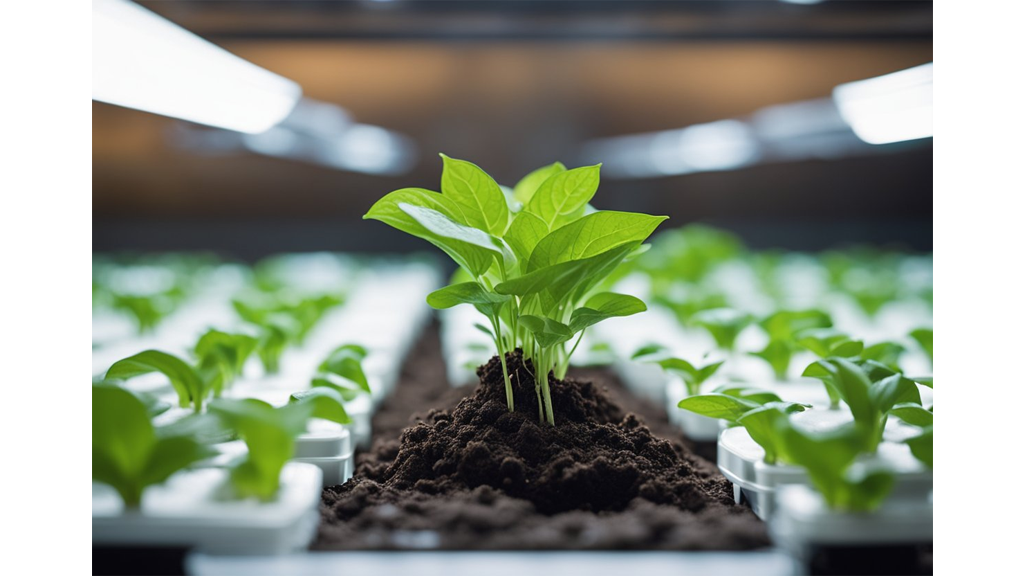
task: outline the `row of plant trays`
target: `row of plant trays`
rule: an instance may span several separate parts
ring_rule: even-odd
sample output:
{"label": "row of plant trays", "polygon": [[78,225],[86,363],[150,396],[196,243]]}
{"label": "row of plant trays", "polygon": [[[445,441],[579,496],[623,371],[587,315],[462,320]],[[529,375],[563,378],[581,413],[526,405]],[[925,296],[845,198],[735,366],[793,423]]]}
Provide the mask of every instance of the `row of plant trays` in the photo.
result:
{"label": "row of plant trays", "polygon": [[[895,488],[880,507],[871,513],[838,512],[828,508],[820,494],[812,488],[806,471],[798,466],[765,464],[764,451],[742,427],[731,427],[727,422],[677,408],[679,401],[689,395],[681,378],[665,372],[657,365],[628,359],[635,349],[654,340],[682,357],[699,358],[715,347],[708,335],[681,328],[672,313],[655,305],[640,317],[616,319],[600,326],[599,338],[608,342],[615,353],[614,371],[635,394],[665,405],[669,418],[692,441],[716,444],[718,468],[732,484],[736,503],[748,503],[754,512],[768,523],[775,542],[796,557],[807,570],[816,570],[814,563],[838,550],[853,554],[862,548],[908,551],[932,542],[932,471],[916,460],[903,440],[917,432],[917,428],[889,418],[876,456],[856,463],[867,468],[881,464],[896,474]],[[828,395],[821,381],[794,376],[788,381],[778,382],[759,359],[735,352],[727,356],[721,372],[701,386],[703,394],[728,381],[740,381],[777,394],[782,400],[811,405],[811,409],[792,415],[793,424],[809,431],[825,432],[853,420],[846,406],[830,410]],[[870,332],[877,338],[898,336],[882,326],[873,325]],[[932,389],[918,386],[925,405],[932,404]],[[762,343],[743,342],[745,334],[741,334],[738,349],[754,350]],[[807,365],[814,356],[794,358],[792,367]],[[928,366],[927,358],[909,358],[909,365]],[[897,327],[899,331],[913,320],[903,320]]]}
{"label": "row of plant trays", "polygon": [[[139,510],[126,510],[113,488],[93,483],[93,543],[100,547],[149,546],[191,549],[220,554],[277,554],[305,549],[315,536],[322,488],[343,483],[353,474],[353,455],[355,448],[368,448],[372,438],[371,419],[379,403],[392,392],[407,354],[430,319],[430,310],[422,297],[441,281],[434,267],[418,263],[363,272],[345,304],[325,314],[302,347],[285,351],[278,374],[261,376],[256,366],[224,393],[227,398],[257,398],[277,407],[287,403],[291,394],[308,388],[319,363],[339,344],[356,343],[369,351],[363,365],[372,394],[358,396],[344,406],[353,423],[343,425],[315,418],[309,421],[306,433],[296,438],[293,461],[285,466],[281,476],[281,488],[274,501],[230,500],[227,490],[228,465],[247,451],[244,442],[237,440],[214,445],[216,455],[146,491]],[[141,345],[158,347],[161,341],[178,350],[208,326],[200,319],[187,318],[189,307],[184,307],[174,325],[194,327],[195,334],[159,334]],[[125,386],[152,394],[173,405],[178,399],[166,381],[155,375],[129,380]],[[191,409],[173,408],[154,419],[156,425],[168,425],[192,413]]]}

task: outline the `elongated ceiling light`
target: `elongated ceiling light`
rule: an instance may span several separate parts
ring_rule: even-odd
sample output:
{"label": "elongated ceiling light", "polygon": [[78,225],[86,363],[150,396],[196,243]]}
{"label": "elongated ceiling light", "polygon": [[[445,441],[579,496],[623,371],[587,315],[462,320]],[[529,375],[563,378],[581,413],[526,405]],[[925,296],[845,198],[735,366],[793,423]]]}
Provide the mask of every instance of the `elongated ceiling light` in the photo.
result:
{"label": "elongated ceiling light", "polygon": [[296,83],[250,63],[127,0],[93,0],[93,99],[99,101],[249,134],[264,132],[287,117],[301,97],[302,90]]}
{"label": "elongated ceiling light", "polygon": [[932,115],[933,63],[923,65],[878,77],[837,86],[833,91],[833,98],[841,114],[858,137],[870,144],[884,144],[933,137]]}
{"label": "elongated ceiling light", "polygon": [[930,64],[835,87],[832,96],[766,107],[744,118],[722,120],[676,129],[595,139],[585,143],[581,153],[581,163],[603,161],[602,174],[615,178],[648,178],[711,171],[732,170],[756,164],[816,159],[833,159],[847,156],[884,153],[894,148],[880,145],[932,138],[932,68]]}

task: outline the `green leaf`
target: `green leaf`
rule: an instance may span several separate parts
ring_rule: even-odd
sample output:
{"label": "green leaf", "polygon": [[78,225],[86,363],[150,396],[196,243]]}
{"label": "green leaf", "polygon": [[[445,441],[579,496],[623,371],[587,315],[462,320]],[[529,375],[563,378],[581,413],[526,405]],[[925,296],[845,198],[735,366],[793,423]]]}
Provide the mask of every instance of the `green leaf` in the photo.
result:
{"label": "green leaf", "polygon": [[933,412],[923,408],[920,404],[912,403],[901,403],[894,406],[888,413],[895,416],[904,422],[911,425],[921,427],[933,426]]}
{"label": "green leaf", "polygon": [[399,208],[419,224],[428,234],[426,239],[446,251],[458,263],[465,266],[477,276],[481,276],[490,266],[490,261],[487,261],[487,266],[481,269],[472,267],[484,261],[489,251],[492,261],[495,257],[501,262],[506,256],[501,241],[482,230],[461,224],[439,212],[431,209],[409,204],[399,204]]}
{"label": "green leaf", "polygon": [[929,426],[924,429],[920,435],[907,439],[905,442],[910,448],[913,455],[920,461],[930,468],[933,468],[933,427]]}
{"label": "green leaf", "polygon": [[[422,189],[406,188],[389,193],[375,203],[362,218],[379,220],[397,229],[430,242],[445,252],[458,264],[476,276],[484,275],[496,256],[492,245],[481,247],[478,243],[484,240],[479,236],[487,234],[477,229],[478,235],[466,231],[466,236],[472,236],[473,242],[467,242],[461,236],[467,223],[463,219],[461,208],[452,201],[438,193]],[[444,230],[457,236],[455,238],[437,234],[422,224],[404,207],[414,206],[434,213],[432,220],[448,219],[453,225],[442,225]]]}
{"label": "green leaf", "polygon": [[539,217],[528,212],[520,212],[514,218],[504,238],[522,265],[526,265],[538,243],[549,234],[548,225]]}
{"label": "green leaf", "polygon": [[126,477],[138,476],[145,465],[149,452],[155,442],[155,435],[147,413],[143,403],[130,392],[112,385],[94,385],[92,391],[93,411],[92,437],[94,457],[97,451],[102,451],[119,475]]}
{"label": "green leaf", "polygon": [[178,395],[180,404],[183,408],[193,404],[197,411],[201,408],[202,402],[208,391],[204,382],[195,369],[179,358],[170,354],[155,350],[147,350],[116,362],[110,367],[105,375],[105,379],[112,380],[127,380],[140,375],[157,372],[165,375]]}
{"label": "green leaf", "polygon": [[764,319],[760,323],[771,339],[785,342],[792,341],[796,333],[813,328],[826,328],[832,326],[832,321],[828,314],[819,310],[807,310],[799,311],[783,310],[774,313]]}
{"label": "green leaf", "polygon": [[616,267],[636,245],[626,245],[586,259],[569,261],[542,268],[498,284],[494,290],[500,294],[513,295],[524,297],[545,292],[554,302],[560,302],[582,288],[592,287]]}
{"label": "green leaf", "polygon": [[542,182],[526,205],[525,211],[534,214],[542,219],[550,229],[555,229],[567,222],[569,215],[576,213],[590,201],[596,192],[600,181],[600,165],[572,169],[555,174]]}
{"label": "green leaf", "polygon": [[678,407],[710,418],[723,419],[735,423],[747,412],[759,407],[757,403],[733,396],[722,394],[704,394],[684,398],[678,403]]}
{"label": "green leaf", "polygon": [[895,405],[910,403],[921,405],[920,393],[915,383],[901,375],[897,374],[886,378],[872,385],[869,391],[869,395],[876,411],[883,414],[890,411]]}
{"label": "green leaf", "polygon": [[854,340],[848,336],[831,328],[821,328],[801,331],[796,335],[797,343],[811,351],[821,358],[826,358],[831,356],[852,357],[859,355],[863,348],[863,342]]}
{"label": "green leaf", "polygon": [[531,172],[520,180],[514,187],[514,197],[524,205],[528,204],[534,195],[536,191],[548,178],[567,170],[561,162],[554,163],[537,169]]}
{"label": "green leaf", "polygon": [[504,196],[499,186],[488,174],[472,163],[462,160],[454,159],[442,154],[443,166],[441,185],[442,195],[452,200],[460,209],[464,219],[459,221],[472,227],[500,237],[504,234],[509,222],[509,210]]}
{"label": "green leaf", "polygon": [[933,388],[933,377],[929,376],[924,376],[920,377],[906,377],[909,379],[917,383],[929,388]]}
{"label": "green leaf", "polygon": [[737,423],[743,426],[754,441],[764,449],[765,453],[764,461],[769,464],[774,464],[780,457],[780,442],[777,430],[777,422],[787,419],[787,414],[775,406],[767,405],[752,409],[737,419]]}
{"label": "green leaf", "polygon": [[891,485],[876,479],[869,480],[850,478],[846,471],[863,448],[863,437],[855,426],[847,426],[825,433],[805,433],[786,421],[777,422],[779,439],[788,460],[805,468],[812,483],[823,496],[829,506],[836,509],[856,511],[868,510],[870,506],[877,506],[888,492]]}
{"label": "green leaf", "polygon": [[830,361],[836,369],[833,385],[852,412],[855,421],[865,423],[874,421],[877,414],[876,406],[872,399],[872,384],[864,370],[852,362],[842,358],[835,358]]}
{"label": "green leaf", "polygon": [[785,380],[787,376],[790,363],[793,353],[793,348],[787,341],[772,339],[761,351],[751,352],[750,355],[762,358],[770,365],[777,380]]}
{"label": "green leaf", "polygon": [[562,343],[572,338],[574,334],[568,326],[549,318],[532,315],[524,315],[519,318],[521,325],[530,331],[536,339],[539,346],[543,348],[548,348]]}
{"label": "green leaf", "polygon": [[245,441],[248,451],[245,459],[230,471],[232,484],[239,496],[243,498],[253,496],[265,501],[273,498],[279,488],[281,470],[294,453],[294,439],[306,430],[306,423],[314,409],[313,403],[307,402],[290,403],[277,409],[264,402],[254,399],[216,399],[210,403],[210,412],[218,416]]}
{"label": "green leaf", "polygon": [[491,341],[495,339],[495,335],[490,328],[482,324],[478,323],[474,323],[474,328],[481,332],[490,337]]}
{"label": "green leaf", "polygon": [[719,348],[726,350],[734,349],[736,339],[741,331],[753,321],[750,315],[731,308],[718,308],[716,309],[704,310],[695,314],[692,318],[693,323],[706,329],[714,339]]}
{"label": "green leaf", "polygon": [[312,417],[323,419],[342,424],[348,424],[352,422],[344,406],[345,400],[337,390],[327,387],[316,387],[309,390],[301,391],[291,394],[289,402],[307,402],[313,404]]}
{"label": "green leaf", "polygon": [[186,468],[199,461],[213,456],[215,452],[211,449],[196,442],[193,438],[180,436],[160,437],[153,446],[141,476],[141,482],[145,486],[163,483],[176,472]]}
{"label": "green leaf", "polygon": [[209,455],[210,451],[201,446],[191,437],[177,436],[157,437],[144,404],[131,392],[109,384],[94,384],[92,394],[92,476],[94,480],[110,485],[119,493],[127,507],[138,507],[146,487],[163,482],[174,473]]}
{"label": "green leaf", "polygon": [[367,355],[366,349],[357,345],[347,344],[333,350],[321,364],[312,382],[312,387],[324,387],[336,390],[346,400],[351,400],[362,393],[371,394],[371,389],[362,366],[362,361]]}
{"label": "green leaf", "polygon": [[742,385],[738,386],[734,384],[723,384],[716,388],[711,392],[731,396],[752,402],[758,405],[763,405],[772,402],[782,402],[781,398],[773,392],[753,387]]}
{"label": "green leaf", "polygon": [[595,295],[588,300],[585,307],[574,310],[571,316],[569,327],[574,334],[590,326],[612,317],[621,317],[628,316],[642,312],[647,309],[645,304],[637,298],[627,295],[608,292],[603,292]]}
{"label": "green leaf", "polygon": [[920,328],[912,331],[910,335],[921,347],[927,354],[930,359],[933,359],[933,329],[929,328]]}
{"label": "green leaf", "polygon": [[482,314],[490,318],[496,317],[500,311],[501,307],[510,300],[509,296],[495,293],[487,290],[477,282],[466,282],[447,286],[431,293],[427,297],[427,304],[436,309],[446,309],[461,304],[471,304]]}
{"label": "green leaf", "polygon": [[530,272],[564,262],[585,259],[624,245],[636,245],[646,239],[667,217],[624,212],[600,211],[581,218],[551,232],[538,243],[531,254],[527,271]]}
{"label": "green leaf", "polygon": [[666,353],[667,349],[663,346],[655,343],[645,345],[638,349],[632,354],[631,359],[636,360],[655,355]]}
{"label": "green leaf", "polygon": [[905,352],[905,348],[900,344],[893,342],[881,342],[865,348],[859,353],[861,358],[867,360],[873,360],[899,371],[899,357]]}

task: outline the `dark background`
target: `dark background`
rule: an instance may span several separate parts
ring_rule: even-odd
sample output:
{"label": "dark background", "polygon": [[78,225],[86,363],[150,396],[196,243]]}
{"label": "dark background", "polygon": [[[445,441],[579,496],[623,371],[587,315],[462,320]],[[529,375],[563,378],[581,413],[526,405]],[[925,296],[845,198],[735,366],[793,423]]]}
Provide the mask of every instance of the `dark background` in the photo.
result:
{"label": "dark background", "polygon": [[[247,259],[275,252],[311,250],[388,251],[421,249],[426,245],[380,224],[360,218],[373,201],[392,189],[409,186],[438,188],[441,166],[437,151],[473,161],[508,186],[531,169],[558,159],[575,166],[582,142],[590,138],[674,128],[749,114],[765,106],[828,96],[835,85],[899,70],[932,61],[932,10],[930,2],[828,2],[806,6],[774,1],[648,2],[608,1],[552,2],[395,0],[391,2],[210,2],[165,1],[140,3],[242,57],[299,83],[308,97],[342,106],[359,122],[374,124],[412,136],[420,149],[416,168],[399,177],[369,176],[249,154],[211,155],[184,150],[169,143],[174,120],[98,103],[93,103],[93,250],[212,250]],[[833,160],[760,165],[737,170],[640,180],[603,180],[595,206],[668,215],[673,226],[699,221],[736,230],[751,246],[817,249],[852,243],[877,243],[925,251],[932,248],[932,149],[930,140],[888,146],[874,154]]]}

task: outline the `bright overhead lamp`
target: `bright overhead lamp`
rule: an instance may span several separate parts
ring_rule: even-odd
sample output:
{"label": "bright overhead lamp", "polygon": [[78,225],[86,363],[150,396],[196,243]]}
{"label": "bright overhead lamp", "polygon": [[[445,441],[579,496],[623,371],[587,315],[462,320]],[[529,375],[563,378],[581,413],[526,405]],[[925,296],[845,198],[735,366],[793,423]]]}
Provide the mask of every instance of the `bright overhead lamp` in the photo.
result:
{"label": "bright overhead lamp", "polygon": [[836,87],[833,92],[833,98],[840,113],[858,137],[869,144],[884,144],[933,137],[932,116],[932,90],[933,64],[928,64],[874,78],[844,84]]}
{"label": "bright overhead lamp", "polygon": [[266,131],[287,117],[301,97],[302,90],[296,83],[250,63],[127,0],[93,0],[93,99],[99,101],[249,134]]}

